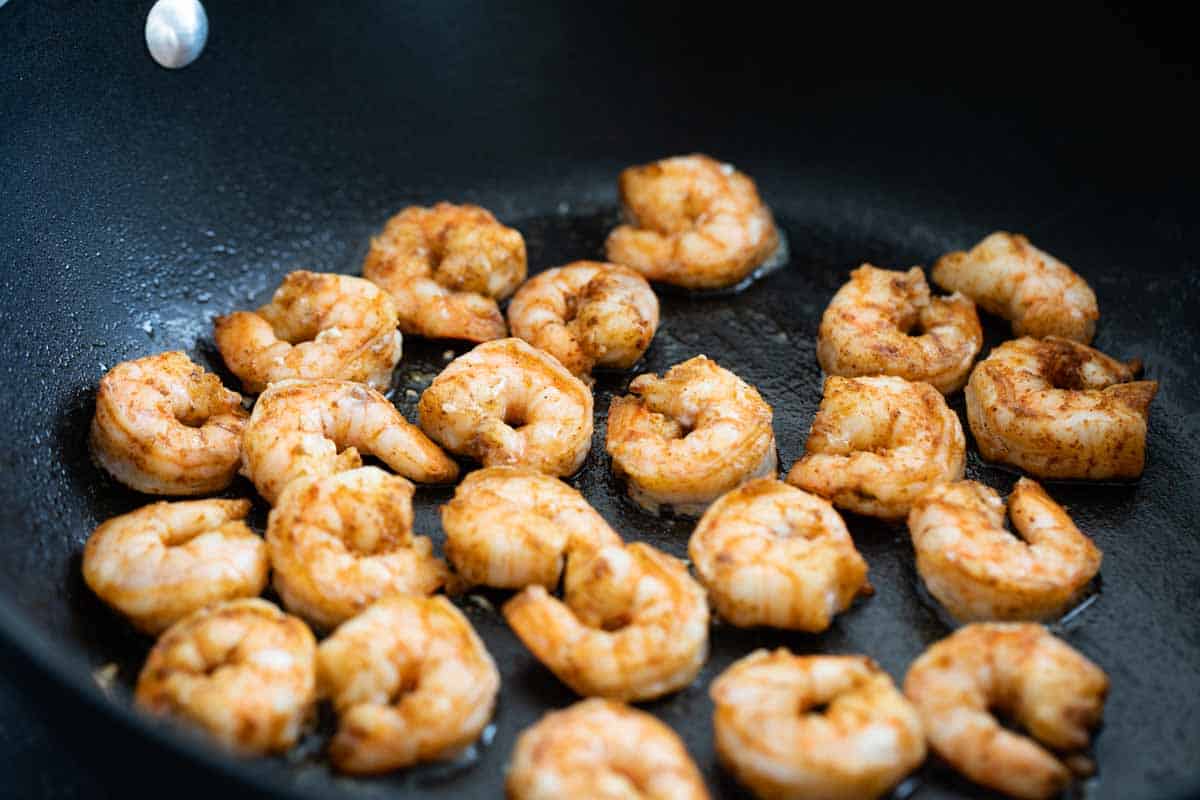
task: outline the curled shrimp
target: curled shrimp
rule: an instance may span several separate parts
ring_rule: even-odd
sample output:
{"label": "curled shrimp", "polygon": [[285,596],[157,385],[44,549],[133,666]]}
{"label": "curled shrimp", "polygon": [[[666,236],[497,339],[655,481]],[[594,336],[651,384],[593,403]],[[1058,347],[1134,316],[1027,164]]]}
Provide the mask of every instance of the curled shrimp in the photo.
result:
{"label": "curled shrimp", "polygon": [[472,205],[454,205],[443,202],[429,208],[410,206],[391,218],[380,235],[372,239],[363,269],[364,277],[384,288],[395,300],[402,331],[427,337],[461,339],[479,342],[505,337],[506,327],[497,302],[511,295],[526,277],[526,250],[521,233],[499,223],[488,210]]}
{"label": "curled shrimp", "polygon": [[607,260],[632,267],[648,279],[695,289],[714,289],[735,285],[778,253],[781,241],[769,208],[761,200],[753,181],[742,173],[707,156],[699,154],[669,158],[624,170],[619,177],[620,200],[627,222],[611,231],[606,243]]}
{"label": "curled shrimp", "polygon": [[182,619],[164,632],[152,649],[138,679],[135,696],[138,705],[153,714],[177,719],[198,726],[226,748],[248,755],[284,752],[296,743],[314,717],[316,699],[315,638],[303,622],[258,598],[246,598],[207,606]]}
{"label": "curled shrimp", "polygon": [[421,395],[418,409],[421,428],[451,452],[472,457],[487,466],[508,465],[529,467],[552,475],[570,475],[580,468],[590,448],[593,429],[593,401],[590,389],[552,357],[515,337],[483,343],[450,363]]}
{"label": "curled shrimp", "polygon": [[772,410],[755,389],[705,356],[698,356],[670,368],[661,379],[655,374],[641,374],[630,383],[631,396],[613,398],[609,409],[606,446],[616,473],[627,479],[629,495],[639,505],[655,513],[664,504],[680,514],[699,515],[716,498],[750,478],[774,476],[778,461],[772,425]]}
{"label": "curled shrimp", "polygon": [[247,392],[260,393],[271,383],[288,379],[340,379],[361,382],[380,389],[390,386],[392,371],[402,355],[402,337],[397,328],[396,307],[391,297],[369,281],[345,275],[297,271],[287,274],[269,303],[252,312],[239,311],[214,319],[215,342],[227,366],[242,381]]}
{"label": "curled shrimp", "polygon": [[718,759],[745,785],[761,798],[819,798],[823,800],[860,800],[881,797],[924,761],[926,753],[925,739],[919,714],[875,661],[863,656],[797,656],[782,648],[775,651],[758,650],[734,663],[713,681],[710,691],[715,707],[713,722]]}
{"label": "curled shrimp", "polygon": [[982,345],[982,331],[973,301],[957,293],[948,297],[931,297],[923,272],[916,266],[906,272],[887,270],[865,264],[851,273],[851,280],[838,290],[823,315],[818,332],[817,356],[823,370],[828,374],[846,376],[894,375],[910,381],[925,381],[946,395],[961,388]]}
{"label": "curled shrimp", "polygon": [[199,608],[218,601],[259,595],[267,583],[268,561],[265,543],[243,522],[251,507],[250,501],[213,499],[170,503],[158,502],[106,521],[93,532],[84,549],[82,571],[86,584],[106,603],[129,618],[139,630],[155,635]]}
{"label": "curled shrimp", "polygon": [[[977,783],[1024,800],[1047,800],[1058,795],[1071,781],[1071,770],[1048,749],[1077,752],[1089,743],[1088,729],[1100,722],[1109,679],[1099,667],[1036,623],[978,623],[965,626],[929,648],[910,666],[903,689],[920,713],[931,748],[960,772]],[[1031,738],[1003,728],[991,712],[993,708],[1005,712],[1031,734]]]}
{"label": "curled shrimp", "polygon": [[929,591],[957,619],[964,621],[987,620],[1044,620],[1062,614],[1074,604],[1100,568],[1101,552],[1088,537],[1081,533],[1063,509],[1035,482],[1021,477],[1008,500],[1008,511],[1020,538],[1006,531],[1004,503],[993,489],[970,480],[934,486],[914,503],[907,520],[917,558],[917,569]]}
{"label": "curled shrimp", "polygon": [[1040,478],[1136,478],[1143,472],[1149,406],[1157,392],[1157,381],[1133,381],[1141,365],[1136,361],[1124,364],[1084,345],[1061,338],[1036,339],[1024,338],[1002,344],[977,365],[965,390],[968,422],[984,459],[1012,464]]}
{"label": "curled shrimp", "polygon": [[360,451],[378,457],[396,472],[421,483],[445,483],[457,478],[458,466],[416,427],[407,422],[394,405],[378,392],[359,383],[331,380],[277,382],[259,397],[243,436],[243,473],[253,481],[260,494],[273,504],[288,482],[304,476],[323,476],[362,466]]}
{"label": "curled shrimp", "polygon": [[963,293],[989,312],[1010,320],[1016,335],[1038,337],[1059,336],[1087,344],[1092,340],[1099,314],[1096,296],[1086,281],[1059,260],[1033,246],[1024,236],[997,231],[984,239],[968,252],[955,252],[945,255],[934,265],[932,279],[945,290]]}
{"label": "curled shrimp", "polygon": [[318,677],[323,694],[331,698],[338,715],[338,729],[330,745],[330,756],[336,768],[349,773],[372,774],[455,756],[477,739],[492,715],[501,681],[495,663],[468,620],[446,597],[393,596],[378,601],[362,613],[341,625],[318,649]]}
{"label": "curled shrimp", "polygon": [[640,273],[620,265],[590,261],[577,261],[562,267],[550,269],[531,278],[515,294],[508,308],[508,319],[512,334],[551,354],[574,374],[586,377],[596,366],[622,369],[632,367],[644,354],[655,334],[659,320],[659,305],[656,295]]}
{"label": "curled shrimp", "polygon": [[471,472],[459,485],[452,500],[441,507],[441,517],[446,536],[445,550],[459,577],[471,584],[514,589],[536,584],[555,589],[568,555],[620,543],[620,538],[577,490],[553,477],[528,468],[492,467]]}
{"label": "curled shrimp", "polygon": [[905,517],[915,499],[935,484],[962,479],[965,466],[965,438],[957,415],[949,408],[941,394],[929,384],[909,382],[901,378],[888,376],[853,378],[829,376],[824,383],[824,394],[807,440],[806,453],[792,468],[786,480],[795,486],[831,500],[838,507],[867,515],[890,519]]}
{"label": "curled shrimp", "polygon": [[518,737],[506,780],[507,796],[513,800],[558,800],[572,798],[671,800],[706,800],[709,796],[700,773],[677,734],[653,715],[610,700],[592,698],[547,714]]}
{"label": "curled shrimp", "polygon": [[120,482],[143,493],[165,495],[194,495],[220,491],[232,481],[238,466],[241,436],[248,414],[241,406],[242,396],[223,387],[219,378],[192,362],[184,352],[172,351],[117,364],[100,381],[90,433],[91,451],[98,462]]}
{"label": "curled shrimp", "polygon": [[581,553],[567,564],[563,601],[553,598],[542,585],[531,585],[506,603],[502,610],[511,628],[540,661],[577,694],[629,701],[649,700],[683,688],[694,679],[707,657],[709,612],[703,588],[690,576],[684,563],[644,543],[609,546],[592,553]]}
{"label": "curled shrimp", "polygon": [[857,595],[870,593],[866,563],[856,549],[843,521],[829,502],[770,477],[750,481],[722,496],[704,513],[689,541],[688,554],[718,613],[735,626],[746,627],[761,625],[815,632],[826,630],[834,615],[848,608]]}
{"label": "curled shrimp", "polygon": [[363,610],[378,598],[388,594],[431,594],[445,583],[449,573],[444,562],[433,554],[432,542],[426,537],[413,535],[412,483],[375,467],[363,467],[331,475],[294,480],[287,485],[270,514],[266,537],[273,573],[273,584],[285,607],[318,628],[330,629]]}

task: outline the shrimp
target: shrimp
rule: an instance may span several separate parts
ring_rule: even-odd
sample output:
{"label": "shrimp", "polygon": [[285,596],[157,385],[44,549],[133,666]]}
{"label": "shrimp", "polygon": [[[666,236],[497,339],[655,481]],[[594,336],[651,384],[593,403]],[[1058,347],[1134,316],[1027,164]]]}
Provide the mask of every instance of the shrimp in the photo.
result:
{"label": "shrimp", "polygon": [[1089,344],[1093,338],[1099,314],[1096,296],[1085,280],[1060,261],[1033,246],[1024,236],[997,231],[984,239],[969,252],[952,252],[939,259],[932,272],[933,280],[944,289],[963,293],[988,311],[1011,321],[1015,335],[1037,337],[1058,336]]}
{"label": "shrimp", "polygon": [[774,477],[778,459],[772,425],[772,410],[755,389],[705,356],[698,356],[670,368],[661,379],[656,374],[640,374],[628,387],[633,396],[614,397],[609,408],[606,447],[617,475],[627,479],[629,496],[639,505],[655,514],[664,504],[680,514],[699,516],[715,498],[753,477]]}
{"label": "shrimp", "polygon": [[761,798],[810,798],[824,800],[859,800],[881,797],[924,761],[927,746],[918,712],[874,661],[864,656],[797,656],[782,648],[770,652],[760,649],[734,663],[712,682],[710,694],[714,703],[714,732],[718,759],[745,785]]}
{"label": "shrimp", "polygon": [[265,543],[243,522],[251,507],[250,501],[213,499],[170,503],[161,501],[106,521],[93,532],[84,549],[82,568],[85,583],[107,604],[129,618],[138,629],[149,634],[157,634],[201,607],[218,601],[259,595],[267,583],[268,561]]}
{"label": "shrimp", "polygon": [[688,554],[718,613],[737,627],[749,627],[761,625],[815,632],[827,629],[834,615],[848,608],[856,596],[872,592],[867,579],[867,565],[856,549],[840,516],[827,501],[771,478],[752,480],[722,496],[704,514],[689,540]]}
{"label": "shrimp", "polygon": [[448,365],[422,394],[418,407],[420,426],[435,440],[454,453],[477,459],[486,466],[507,465],[529,467],[548,474],[564,476],[579,470],[590,448],[593,429],[593,399],[590,390],[551,356],[514,337],[480,344]]}
{"label": "shrimp", "polygon": [[375,467],[364,467],[326,476],[296,479],[287,485],[270,514],[266,538],[273,570],[273,583],[285,607],[319,629],[331,629],[387,594],[431,594],[447,582],[448,570],[444,562],[433,554],[432,542],[426,537],[413,535],[412,483]]}
{"label": "shrimp", "polygon": [[957,415],[949,408],[941,394],[929,384],[909,382],[901,378],[886,376],[855,378],[829,376],[824,383],[824,394],[807,440],[806,453],[792,468],[786,482],[830,500],[839,508],[886,519],[904,518],[914,501],[929,488],[937,484],[962,479],[965,466],[965,438]]}
{"label": "shrimp", "polygon": [[509,297],[526,277],[526,253],[524,240],[518,231],[500,224],[488,210],[472,205],[454,205],[442,202],[431,208],[410,206],[391,218],[380,235],[373,238],[363,268],[364,276],[389,292],[395,300],[402,331],[427,337],[461,339],[479,342],[505,337],[506,327],[496,301]]}
{"label": "shrimp", "polygon": [[296,743],[315,717],[316,689],[316,641],[304,622],[283,612],[269,602],[252,597],[206,606],[176,623],[162,635],[152,649],[138,679],[135,694],[137,705],[153,714],[173,718],[198,726],[223,746],[248,756],[284,752]]}
{"label": "shrimp", "polygon": [[238,468],[241,437],[248,414],[241,406],[242,396],[223,387],[219,378],[192,362],[184,352],[172,351],[120,363],[101,378],[90,433],[91,450],[97,462],[120,482],[142,493],[164,495],[196,495],[220,491],[230,484]]}
{"label": "shrimp", "polygon": [[340,720],[329,750],[334,766],[347,773],[373,774],[455,756],[477,739],[492,715],[500,685],[500,675],[486,647],[462,613],[445,597],[392,596],[381,600],[342,625],[318,649],[318,678],[323,694],[331,698]]}
{"label": "shrimp", "polygon": [[545,666],[579,695],[630,701],[648,700],[679,690],[693,681],[707,657],[709,612],[703,588],[690,576],[684,563],[644,543],[609,546],[594,552],[576,553],[567,564],[563,602],[551,596],[543,585],[530,585],[504,605],[503,613],[513,631]]}
{"label": "shrimp", "polygon": [[672,800],[706,800],[709,796],[700,773],[677,734],[672,729],[648,713],[608,700],[594,697],[548,714],[518,737],[506,780],[507,796],[513,800],[559,800],[569,798]]}
{"label": "shrimp", "polygon": [[[1089,743],[1088,729],[1099,723],[1108,689],[1108,678],[1099,667],[1036,623],[978,623],[965,626],[929,648],[910,666],[903,689],[920,713],[931,748],[952,766],[977,783],[1023,800],[1047,800],[1058,795],[1071,780],[1069,766],[1041,745],[1061,751],[1081,750]],[[991,713],[991,708],[1003,711],[1030,733],[1033,739],[1003,728]]]}
{"label": "shrimp", "polygon": [[1084,345],[1060,338],[1035,339],[1023,338],[1002,344],[977,365],[966,388],[967,420],[984,459],[1008,463],[1038,477],[1102,479],[1139,477],[1143,471],[1149,406],[1158,391],[1157,381],[1133,381],[1141,365],[1137,360],[1124,364]]}
{"label": "shrimp", "polygon": [[619,176],[619,194],[627,222],[611,231],[606,242],[607,260],[632,267],[649,279],[693,289],[715,289],[735,285],[780,252],[781,239],[768,206],[763,203],[751,178],[703,154],[669,158],[624,170]]}
{"label": "shrimp", "polygon": [[557,479],[528,468],[490,467],[470,473],[459,485],[452,500],[441,507],[441,517],[446,536],[445,550],[458,575],[470,584],[517,589],[533,584],[556,588],[567,556],[622,542],[618,536],[577,490]]}
{"label": "shrimp", "polygon": [[917,557],[917,569],[930,592],[957,620],[1044,620],[1061,615],[1075,603],[1100,568],[1102,553],[1079,529],[1065,512],[1032,479],[1020,478],[1009,499],[1009,513],[1021,539],[1004,529],[1004,504],[994,489],[969,480],[932,487],[915,502],[907,520]]}
{"label": "shrimp", "polygon": [[269,302],[254,312],[239,311],[214,319],[214,339],[227,366],[242,381],[248,393],[261,393],[269,384],[286,379],[341,379],[365,383],[373,388],[384,389],[390,385],[393,370],[402,353],[402,337],[397,328],[397,312],[392,298],[369,281],[345,275],[296,271],[288,274]]}
{"label": "shrimp", "polygon": [[259,397],[243,436],[242,473],[253,481],[260,494],[273,504],[289,481],[305,476],[323,476],[362,466],[359,450],[377,457],[398,473],[421,483],[447,483],[458,476],[458,466],[416,427],[407,422],[393,404],[377,391],[358,383],[334,380],[295,380],[276,383]]}
{"label": "shrimp", "polygon": [[576,376],[588,376],[595,366],[627,370],[640,359],[651,343],[659,323],[659,305],[656,295],[639,272],[619,265],[592,261],[578,261],[539,274],[528,281],[515,294],[508,308],[508,319],[512,334],[553,355]]}
{"label": "shrimp", "polygon": [[847,376],[894,375],[910,381],[925,381],[946,395],[961,388],[982,345],[982,330],[973,302],[957,292],[949,297],[931,297],[923,272],[916,266],[906,272],[887,270],[864,264],[851,273],[851,280],[840,288],[823,314],[818,334],[817,353],[821,368],[828,374]]}

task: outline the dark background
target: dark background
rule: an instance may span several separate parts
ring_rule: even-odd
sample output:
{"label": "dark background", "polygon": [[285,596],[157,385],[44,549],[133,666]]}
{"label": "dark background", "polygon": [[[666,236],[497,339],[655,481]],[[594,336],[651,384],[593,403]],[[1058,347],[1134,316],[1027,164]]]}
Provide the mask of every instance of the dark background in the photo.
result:
{"label": "dark background", "polygon": [[[201,61],[175,74],[158,69],[145,53],[141,30],[150,4],[12,0],[0,10],[0,276],[1,410],[9,420],[27,420],[19,406],[45,404],[61,375],[98,377],[97,362],[127,357],[104,336],[145,312],[147,296],[162,318],[147,319],[164,339],[187,338],[182,312],[208,302],[192,280],[173,280],[197,268],[197,239],[211,238],[206,259],[220,263],[216,295],[262,290],[248,266],[279,272],[292,254],[260,243],[289,241],[318,254],[318,263],[343,263],[358,245],[330,236],[332,228],[370,228],[409,199],[438,199],[442,186],[471,186],[484,199],[521,184],[533,197],[577,174],[585,203],[612,203],[593,188],[623,165],[677,152],[710,151],[754,174],[765,171],[764,194],[791,181],[809,181],[835,211],[843,194],[894,208],[940,209],[929,230],[957,230],[976,218],[1052,234],[1061,226],[1126,229],[1126,263],[1166,258],[1183,294],[1196,299],[1195,272],[1197,99],[1189,26],[1156,11],[996,5],[914,13],[861,6],[779,10],[747,4],[705,11],[696,4],[602,4],[396,3],[316,4],[208,2],[211,36]],[[194,767],[165,748],[147,748],[14,649],[0,653],[0,790],[11,796],[86,797],[166,788],[186,795],[237,794],[210,770]],[[51,555],[33,547],[0,560],[0,577],[19,605],[66,627],[56,586],[30,591],[18,577]],[[38,459],[45,430],[10,430],[0,460],[14,485],[60,474],[63,464]],[[13,304],[49,290],[89,338],[64,340],[35,332]],[[15,504],[0,508],[0,531],[55,536],[56,508],[34,520]],[[130,305],[127,281],[145,279],[147,262],[162,267]],[[1195,314],[1182,314],[1176,333],[1184,343],[1197,341]],[[39,269],[68,269],[68,280],[46,281]],[[1180,604],[1194,604],[1200,588],[1193,583]]]}

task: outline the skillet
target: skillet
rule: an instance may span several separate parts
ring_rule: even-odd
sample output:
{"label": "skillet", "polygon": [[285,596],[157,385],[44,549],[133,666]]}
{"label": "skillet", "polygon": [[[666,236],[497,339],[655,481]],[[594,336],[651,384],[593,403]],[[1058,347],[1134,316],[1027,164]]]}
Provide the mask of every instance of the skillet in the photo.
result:
{"label": "skillet", "polygon": [[[1141,357],[1162,388],[1152,410],[1146,474],[1136,483],[1047,485],[1106,553],[1096,601],[1059,631],[1109,672],[1114,688],[1095,747],[1100,774],[1075,789],[1086,797],[1138,798],[1188,794],[1200,783],[1200,543],[1195,524],[1200,436],[1200,357],[1197,353],[1194,164],[1180,160],[1191,132],[1179,120],[1144,128],[1190,94],[1191,72],[1165,66],[1134,24],[1102,13],[1070,21],[1097,50],[1060,38],[1053,19],[1040,18],[1042,29],[929,29],[905,40],[919,56],[882,49],[903,20],[883,18],[853,38],[827,39],[855,20],[812,16],[803,30],[772,28],[764,18],[706,20],[674,8],[360,4],[344,8],[210,2],[211,44],[197,64],[173,74],[154,66],[139,43],[148,2],[96,9],[81,3],[14,0],[0,10],[0,342],[0,395],[7,424],[0,428],[0,639],[71,752],[101,764],[113,785],[176,785],[316,797],[496,796],[516,732],[573,697],[531,658],[483,601],[464,603],[501,667],[504,684],[491,738],[466,760],[369,781],[331,776],[318,754],[329,722],[286,759],[232,762],[192,738],[132,714],[127,693],[149,645],[89,594],[79,576],[79,552],[96,523],[148,501],[108,480],[89,460],[84,440],[99,376],[120,360],[179,347],[228,378],[211,343],[211,316],[261,303],[292,268],[358,272],[369,235],[402,205],[448,199],[481,203],[526,234],[532,270],[598,255],[615,217],[615,175],[622,166],[677,152],[708,150],[754,176],[792,244],[789,264],[737,295],[698,296],[662,289],[663,324],[643,367],[654,372],[702,351],[756,385],[773,406],[783,468],[798,457],[821,392],[813,342],[821,310],[849,270],[864,260],[894,268],[926,263],[999,227],[1021,231],[1083,273],[1099,294],[1102,316],[1096,346],[1120,358]],[[918,652],[949,629],[921,594],[904,528],[847,515],[877,591],[819,636],[715,628],[712,657],[692,688],[646,707],[680,732],[717,797],[742,796],[713,759],[707,685],[723,667],[758,646],[870,654],[898,680]],[[682,556],[691,524],[644,514],[625,500],[602,451],[603,411],[630,375],[608,374],[597,382],[597,445],[574,482],[619,531]],[[397,376],[395,402],[412,419],[417,393],[463,344],[409,339]],[[987,797],[932,760],[897,794],[924,798]],[[1026,52],[1056,52],[1050,71],[1010,61],[990,72],[982,57],[1020,34]],[[420,490],[416,527],[440,540],[436,511],[449,489]],[[983,463],[971,445],[967,475],[1008,492],[1016,473]],[[116,663],[116,685],[102,692],[91,673]],[[986,349],[1004,340],[1008,328],[988,319]]]}

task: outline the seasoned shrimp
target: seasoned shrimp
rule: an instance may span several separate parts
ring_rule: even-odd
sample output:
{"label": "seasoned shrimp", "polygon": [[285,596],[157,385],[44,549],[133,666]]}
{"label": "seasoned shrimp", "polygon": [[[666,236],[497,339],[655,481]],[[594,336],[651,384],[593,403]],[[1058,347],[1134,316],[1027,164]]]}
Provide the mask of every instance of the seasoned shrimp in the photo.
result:
{"label": "seasoned shrimp", "polygon": [[326,476],[296,479],[288,484],[270,514],[266,538],[273,572],[273,583],[285,607],[318,628],[330,629],[363,610],[378,598],[388,594],[431,594],[445,583],[449,574],[445,563],[433,554],[432,542],[425,536],[413,536],[412,483],[375,467],[364,467]]}
{"label": "seasoned shrimp", "polygon": [[539,274],[520,287],[509,305],[508,319],[512,334],[553,355],[574,374],[586,377],[596,366],[623,369],[632,367],[644,354],[655,334],[659,320],[659,304],[655,294],[641,274],[626,267],[602,262],[578,261]]}
{"label": "seasoned shrimp", "polygon": [[1060,338],[1037,339],[1023,338],[1000,345],[975,367],[965,392],[968,422],[984,459],[1009,463],[1042,478],[1137,478],[1143,471],[1149,406],[1157,392],[1157,381],[1133,381],[1141,362],[1122,363],[1084,345]]}
{"label": "seasoned shrimp", "polygon": [[887,270],[865,264],[851,273],[851,280],[839,289],[824,313],[818,332],[817,356],[823,370],[828,374],[846,376],[894,375],[910,381],[924,381],[947,395],[961,388],[982,345],[982,331],[973,301],[957,293],[948,297],[931,297],[923,272],[918,266],[906,272]]}
{"label": "seasoned shrimp", "polygon": [[929,384],[909,382],[901,378],[886,376],[855,378],[829,377],[825,380],[824,394],[807,440],[806,453],[792,468],[786,480],[795,486],[831,500],[837,507],[890,520],[905,517],[914,501],[932,485],[962,479],[965,466],[965,438],[957,415],[949,408],[941,394]]}
{"label": "seasoned shrimp", "polygon": [[672,729],[647,713],[607,699],[591,698],[548,714],[518,737],[506,780],[507,796],[512,800],[561,800],[567,798],[674,800],[705,800],[709,797],[700,773],[681,740]]}
{"label": "seasoned shrimp", "polygon": [[359,451],[378,457],[396,472],[421,483],[446,483],[458,476],[458,466],[416,427],[407,422],[394,405],[378,392],[355,382],[331,380],[277,382],[259,397],[243,436],[242,472],[253,481],[260,494],[273,504],[288,482],[303,476],[323,476],[362,466]]}
{"label": "seasoned shrimp", "polygon": [[722,496],[705,512],[689,540],[688,554],[718,613],[735,626],[749,627],[761,625],[815,632],[826,630],[835,615],[849,607],[857,595],[870,593],[866,563],[856,549],[842,520],[829,502],[769,477],[748,482]]}
{"label": "seasoned shrimp", "polygon": [[925,737],[917,711],[895,686],[890,677],[870,659],[862,656],[797,656],[782,648],[772,652],[760,649],[737,661],[716,679],[709,690],[715,706],[714,717],[715,744],[720,761],[745,785],[761,798],[808,798],[814,800],[864,800],[881,797],[924,761],[926,753]]}
{"label": "seasoned shrimp", "polygon": [[231,482],[238,468],[242,431],[248,415],[241,405],[242,396],[223,387],[218,377],[192,362],[184,352],[172,351],[121,363],[111,369],[100,382],[90,433],[91,450],[98,463],[122,483],[143,493],[165,495],[194,495],[220,491]]}
{"label": "seasoned shrimp", "polygon": [[772,423],[772,410],[755,389],[705,356],[698,356],[670,368],[661,379],[655,374],[641,374],[628,386],[632,395],[612,399],[608,416],[606,445],[615,473],[627,479],[629,496],[639,505],[655,513],[663,505],[681,514],[698,515],[715,499],[748,479],[774,475],[778,462]]}
{"label": "seasoned shrimp", "polygon": [[1064,510],[1032,480],[1020,478],[1008,500],[1008,511],[1020,539],[1004,528],[1004,503],[993,489],[970,480],[935,486],[915,501],[907,521],[917,555],[917,569],[930,592],[957,619],[964,621],[987,620],[1043,620],[1058,616],[1075,603],[1101,566],[1101,551],[1078,529]]}
{"label": "seasoned shrimp", "polygon": [[135,696],[138,705],[153,714],[166,716],[196,725],[226,747],[249,756],[283,752],[295,744],[314,717],[316,699],[316,641],[304,622],[284,613],[266,600],[246,598],[207,606],[180,620],[162,635],[152,649],[138,679]]}
{"label": "seasoned shrimp", "polygon": [[505,604],[502,611],[515,633],[546,667],[578,694],[630,701],[648,700],[682,689],[695,678],[707,656],[709,612],[703,588],[690,576],[684,563],[643,543],[605,547],[593,553],[574,553],[567,567],[564,590],[565,603],[551,596],[542,585],[529,586]]}
{"label": "seasoned shrimp", "polygon": [[339,718],[338,729],[330,745],[330,757],[337,768],[348,773],[373,774],[455,756],[476,740],[491,717],[500,685],[500,675],[487,649],[463,614],[445,597],[392,596],[381,600],[342,625],[318,649],[318,675],[323,694],[331,698]]}
{"label": "seasoned shrimp", "polygon": [[525,242],[518,231],[500,224],[488,210],[472,205],[458,205],[442,202],[431,208],[410,206],[391,218],[380,235],[372,239],[363,269],[364,277],[384,288],[395,300],[402,331],[432,338],[451,338],[482,342],[506,336],[505,323],[496,302],[510,296],[527,276]]}
{"label": "seasoned shrimp", "polygon": [[526,467],[489,467],[470,473],[459,485],[452,500],[441,507],[441,517],[446,536],[444,551],[458,574],[465,582],[501,588],[518,588],[537,583],[553,590],[558,584],[565,561],[572,554],[622,542],[618,536],[577,490],[557,479]]}
{"label": "seasoned shrimp", "polygon": [[1086,281],[1059,260],[1033,246],[1024,236],[997,231],[984,239],[969,252],[955,252],[945,255],[936,263],[932,273],[933,280],[946,290],[963,293],[988,311],[1011,321],[1015,335],[1037,337],[1060,336],[1086,344],[1091,342],[1099,315],[1096,296]]}
{"label": "seasoned shrimp", "polygon": [[97,528],[85,546],[82,562],[83,577],[90,588],[109,605],[129,618],[137,628],[152,635],[160,632],[197,609],[218,601],[259,595],[267,583],[268,564],[265,542],[243,523],[251,507],[250,500],[211,500],[159,502],[106,521]]}
{"label": "seasoned shrimp", "polygon": [[239,311],[214,319],[215,342],[227,366],[242,381],[247,392],[260,393],[271,383],[287,379],[341,379],[365,383],[374,388],[385,389],[391,384],[392,371],[402,355],[402,337],[397,328],[397,313],[392,297],[367,280],[343,275],[297,271],[288,274],[269,302],[254,312]]}
{"label": "seasoned shrimp", "polygon": [[[1036,623],[979,623],[966,626],[931,647],[910,666],[903,690],[921,715],[930,746],[938,755],[975,782],[1023,800],[1047,800],[1058,795],[1071,780],[1069,766],[1041,745],[1060,751],[1077,751],[1089,744],[1088,730],[1100,721],[1108,688],[1107,675],[1096,665]],[[1004,729],[992,714],[990,709],[1002,710],[1031,734],[1032,738]]]}
{"label": "seasoned shrimp", "polygon": [[481,344],[448,365],[422,394],[418,409],[421,428],[451,452],[472,457],[487,466],[503,465],[526,466],[551,475],[567,476],[578,470],[590,449],[593,426],[593,399],[590,389],[552,357],[515,337]]}
{"label": "seasoned shrimp", "polygon": [[619,177],[619,192],[626,223],[612,230],[606,242],[607,260],[632,267],[649,279],[695,289],[714,289],[734,285],[779,254],[781,240],[769,209],[761,200],[753,181],[747,176],[707,156],[699,154],[669,158],[624,170]]}

